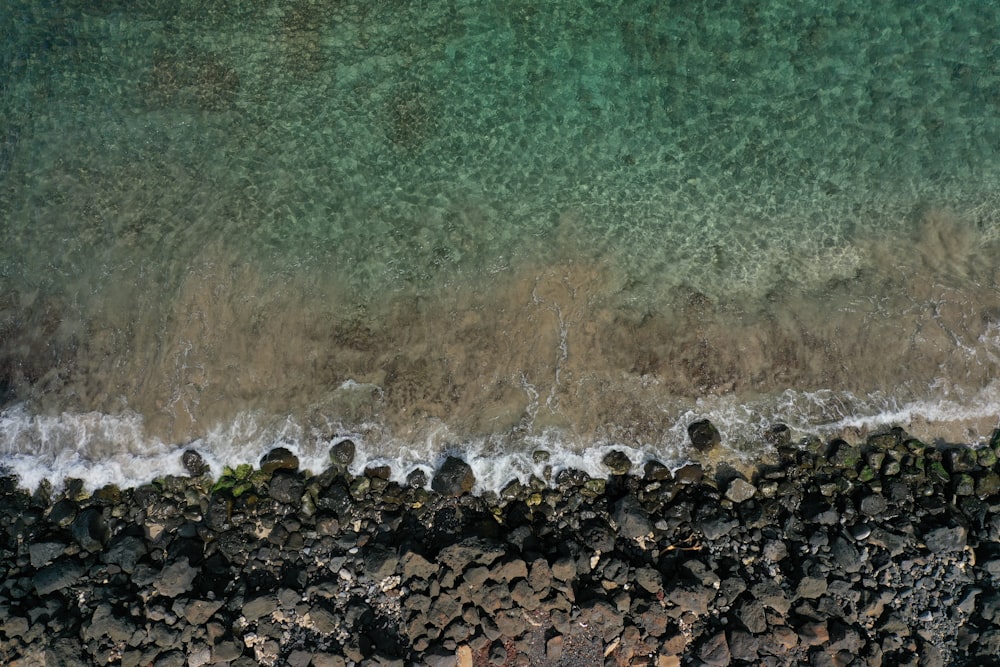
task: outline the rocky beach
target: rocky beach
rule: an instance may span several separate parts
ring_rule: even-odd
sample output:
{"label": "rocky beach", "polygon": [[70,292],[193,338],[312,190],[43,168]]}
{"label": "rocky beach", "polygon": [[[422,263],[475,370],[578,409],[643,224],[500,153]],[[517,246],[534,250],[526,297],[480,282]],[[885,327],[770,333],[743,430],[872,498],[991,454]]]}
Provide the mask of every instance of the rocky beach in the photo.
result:
{"label": "rocky beach", "polygon": [[79,482],[25,492],[14,477],[3,477],[0,499],[0,663],[14,666],[111,664],[126,667],[424,665],[436,667],[754,665],[990,665],[1000,656],[1000,431],[976,447],[928,446],[896,428],[855,442],[797,439],[782,425],[770,430],[772,455],[743,473],[710,458],[719,437],[711,424],[701,421],[688,430],[706,460],[673,471],[654,461],[634,462],[616,450],[605,456],[606,480],[568,469],[473,496],[473,471],[460,457],[447,457],[431,479],[416,471],[403,486],[391,481],[388,467],[368,467],[360,476],[348,473],[355,447],[348,439],[331,446],[330,467],[317,475],[300,469],[295,453],[281,447],[266,454],[258,467],[240,466],[213,480],[197,451],[178,452],[190,476],[167,477],[133,489],[106,487],[89,494]]}

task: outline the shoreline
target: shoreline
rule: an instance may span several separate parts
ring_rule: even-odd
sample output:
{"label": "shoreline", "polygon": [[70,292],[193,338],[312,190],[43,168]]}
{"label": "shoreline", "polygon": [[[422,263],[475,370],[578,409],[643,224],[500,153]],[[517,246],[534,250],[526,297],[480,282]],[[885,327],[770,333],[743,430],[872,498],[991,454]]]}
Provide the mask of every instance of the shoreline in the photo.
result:
{"label": "shoreline", "polygon": [[[347,472],[356,452],[349,440],[333,445],[329,469],[315,475],[303,472],[294,453],[278,447],[256,467],[240,466],[212,479],[201,456],[189,449],[181,461],[190,476],[167,477],[132,489],[105,487],[89,494],[78,481],[27,492],[10,476],[0,478],[0,661],[13,665],[315,665],[555,666],[614,665],[978,665],[1000,653],[1000,467],[1000,429],[981,449],[926,446],[898,428],[870,435],[861,444],[813,439],[791,442],[787,428],[771,431],[776,456],[751,471],[691,464],[674,471],[651,460],[639,471],[620,450],[606,454],[607,480],[569,469],[473,496],[473,469],[452,456],[430,477],[418,469],[402,484],[391,481],[389,466],[370,466],[359,476]],[[708,461],[720,443],[710,424],[689,433]]]}

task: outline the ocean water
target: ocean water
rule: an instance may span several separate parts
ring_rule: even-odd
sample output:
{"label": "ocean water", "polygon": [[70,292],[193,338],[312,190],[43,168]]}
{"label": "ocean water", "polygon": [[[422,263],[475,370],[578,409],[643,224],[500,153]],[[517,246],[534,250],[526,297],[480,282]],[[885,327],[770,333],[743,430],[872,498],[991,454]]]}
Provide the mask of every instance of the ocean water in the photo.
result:
{"label": "ocean water", "polygon": [[530,454],[546,448],[555,466],[573,465],[598,473],[603,451],[622,447],[637,464],[654,457],[675,466],[689,459],[685,427],[695,419],[710,417],[724,434],[721,459],[748,463],[768,452],[764,431],[778,421],[801,433],[857,437],[894,424],[929,440],[976,444],[998,425],[1000,411],[1000,54],[1000,3],[721,2],[314,0],[240,1],[10,0],[0,7],[0,432],[0,464],[15,470],[26,486],[74,475],[91,485],[135,483],[180,470],[179,451],[194,446],[215,466],[256,460],[276,443],[292,447],[316,470],[331,443],[350,436],[361,448],[356,469],[372,461],[392,461],[397,478],[455,452],[474,461],[482,490],[541,470]]}

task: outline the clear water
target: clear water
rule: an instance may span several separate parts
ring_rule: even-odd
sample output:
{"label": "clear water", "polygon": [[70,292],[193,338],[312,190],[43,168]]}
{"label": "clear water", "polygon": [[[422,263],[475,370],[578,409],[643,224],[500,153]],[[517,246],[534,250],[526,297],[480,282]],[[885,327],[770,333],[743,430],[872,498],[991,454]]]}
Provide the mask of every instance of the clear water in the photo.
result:
{"label": "clear water", "polygon": [[129,482],[176,469],[178,448],[193,443],[217,461],[253,460],[277,441],[290,443],[318,465],[328,442],[351,434],[363,446],[358,465],[373,459],[428,466],[453,449],[475,458],[484,479],[530,471],[530,451],[545,446],[562,462],[596,468],[606,447],[625,446],[635,459],[686,460],[685,424],[704,415],[720,424],[728,444],[723,456],[747,460],[761,454],[761,430],[778,419],[806,431],[855,433],[893,423],[933,438],[974,442],[996,425],[1000,411],[1000,291],[996,264],[1000,245],[1000,47],[993,38],[1000,5],[980,3],[763,3],[378,1],[164,2],[11,0],[0,12],[0,391],[0,457],[29,480],[73,474],[91,480]]}

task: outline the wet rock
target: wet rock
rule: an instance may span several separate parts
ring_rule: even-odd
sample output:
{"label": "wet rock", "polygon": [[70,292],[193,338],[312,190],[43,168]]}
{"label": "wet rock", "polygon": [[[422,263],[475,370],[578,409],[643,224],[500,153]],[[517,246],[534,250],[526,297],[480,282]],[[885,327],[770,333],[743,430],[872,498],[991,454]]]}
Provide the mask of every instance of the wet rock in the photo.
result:
{"label": "wet rock", "polygon": [[406,478],[406,486],[410,488],[419,488],[421,489],[426,487],[428,482],[428,478],[426,473],[423,469],[418,468],[411,471]]}
{"label": "wet rock", "polygon": [[293,471],[298,470],[299,464],[299,459],[288,449],[284,447],[277,447],[268,452],[260,461],[260,468],[263,473],[270,474],[278,470],[284,470]]}
{"label": "wet rock", "polygon": [[613,475],[623,475],[628,474],[632,466],[632,462],[625,453],[619,450],[612,450],[602,458],[603,465],[609,469]]}
{"label": "wet rock", "polygon": [[192,477],[197,477],[209,473],[210,467],[204,460],[200,453],[192,449],[187,449],[182,454],[182,464],[188,474]]}
{"label": "wet rock", "polygon": [[343,468],[347,468],[353,463],[356,453],[356,445],[351,439],[344,439],[331,446],[329,457],[332,463]]}
{"label": "wet rock", "polygon": [[434,475],[431,485],[433,490],[445,496],[456,497],[471,491],[475,484],[475,477],[470,465],[461,459],[449,455],[443,464]]}
{"label": "wet rock", "polygon": [[721,444],[721,438],[718,430],[708,419],[694,422],[688,426],[688,434],[692,444],[696,450],[704,452],[714,448]]}
{"label": "wet rock", "polygon": [[672,474],[669,468],[660,462],[655,460],[650,460],[643,466],[644,477],[646,480],[657,481],[670,481],[672,478]]}
{"label": "wet rock", "polygon": [[79,545],[88,551],[95,552],[101,550],[110,537],[110,529],[101,512],[95,508],[90,508],[80,512],[72,522],[71,533]]}
{"label": "wet rock", "polygon": [[791,442],[791,430],[787,425],[780,423],[772,425],[765,435],[766,440],[777,447],[787,447]]}
{"label": "wet rock", "polygon": [[297,473],[285,468],[279,468],[273,475],[269,483],[268,492],[271,497],[279,502],[289,505],[298,505],[302,498],[305,487],[305,482]]}
{"label": "wet rock", "polygon": [[391,476],[391,467],[387,465],[370,465],[365,467],[364,474],[365,476],[372,479],[389,480]]}
{"label": "wet rock", "polygon": [[692,485],[701,483],[704,475],[702,465],[695,463],[691,463],[681,467],[674,474],[675,482],[680,486]]}

